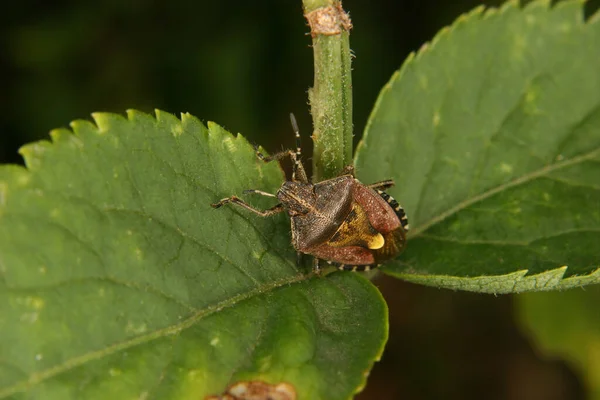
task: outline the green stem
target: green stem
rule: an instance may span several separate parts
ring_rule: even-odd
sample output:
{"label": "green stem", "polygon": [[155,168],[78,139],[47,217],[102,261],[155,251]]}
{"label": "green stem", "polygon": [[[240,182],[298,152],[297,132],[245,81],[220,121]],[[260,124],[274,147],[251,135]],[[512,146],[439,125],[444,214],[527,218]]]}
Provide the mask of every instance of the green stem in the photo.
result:
{"label": "green stem", "polygon": [[349,17],[343,12],[340,1],[328,0],[303,0],[304,12],[311,28],[315,74],[314,87],[308,90],[313,122],[313,141],[314,145],[313,164],[313,181],[316,182],[337,176],[344,167],[352,163],[352,140],[353,136],[351,78],[351,58],[349,42],[349,30],[351,26]]}

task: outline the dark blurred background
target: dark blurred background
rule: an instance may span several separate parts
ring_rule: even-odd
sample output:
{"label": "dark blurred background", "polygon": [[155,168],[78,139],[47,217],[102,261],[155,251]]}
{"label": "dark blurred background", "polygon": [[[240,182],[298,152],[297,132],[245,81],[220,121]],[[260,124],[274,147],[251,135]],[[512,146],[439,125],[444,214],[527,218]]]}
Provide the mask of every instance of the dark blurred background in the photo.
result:
{"label": "dark blurred background", "polygon": [[[17,150],[24,143],[46,138],[50,129],[67,125],[72,119],[87,118],[94,111],[122,112],[130,107],[151,113],[156,108],[174,113],[189,112],[205,121],[212,120],[273,151],[292,145],[288,115],[293,110],[305,135],[311,130],[306,91],[312,83],[312,52],[300,0],[272,0],[240,2],[165,0],[110,0],[98,2],[26,0],[4,4],[0,17],[0,162],[21,163]],[[542,356],[515,325],[512,296],[494,297],[426,288],[380,276],[376,281],[390,306],[390,340],[381,362],[377,364],[360,399],[585,399],[582,381],[563,361]],[[379,91],[407,56],[461,14],[482,3],[474,1],[393,0],[370,1],[346,0],[343,7],[350,12],[354,26],[350,43],[355,54],[353,79],[355,132],[358,140]],[[600,0],[587,3],[588,14],[599,6]],[[486,1],[487,6],[499,5],[500,1]]]}

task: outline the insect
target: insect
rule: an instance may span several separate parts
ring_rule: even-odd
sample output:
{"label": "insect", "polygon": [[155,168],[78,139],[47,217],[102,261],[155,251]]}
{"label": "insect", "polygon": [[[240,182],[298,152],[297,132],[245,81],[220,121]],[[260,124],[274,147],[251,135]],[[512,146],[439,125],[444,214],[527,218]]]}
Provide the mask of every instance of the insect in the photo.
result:
{"label": "insect", "polygon": [[266,217],[283,212],[287,213],[291,220],[292,243],[300,258],[301,254],[308,254],[314,256],[314,270],[319,273],[319,259],[335,265],[341,270],[367,271],[398,255],[406,245],[406,234],[409,229],[407,217],[402,207],[392,197],[383,191],[394,185],[393,179],[366,185],[355,178],[353,165],[346,166],[339,176],[313,184],[309,181],[301,160],[300,134],[295,118],[289,114],[296,138],[296,151],[288,150],[266,157],[256,148],[257,157],[265,163],[289,157],[292,161],[292,179],[283,183],[277,193],[273,194],[254,189],[244,191],[245,194],[255,194],[277,198],[280,202],[270,209],[262,210],[256,209],[236,196],[225,198],[210,206],[219,208],[228,203],[235,204],[261,216]]}

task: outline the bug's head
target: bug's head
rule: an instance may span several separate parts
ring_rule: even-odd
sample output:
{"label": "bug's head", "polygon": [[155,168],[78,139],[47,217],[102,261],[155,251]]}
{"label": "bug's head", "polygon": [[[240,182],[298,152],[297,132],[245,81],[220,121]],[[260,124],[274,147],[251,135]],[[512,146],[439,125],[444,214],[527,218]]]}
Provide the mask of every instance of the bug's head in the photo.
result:
{"label": "bug's head", "polygon": [[277,193],[278,198],[290,215],[305,214],[311,210],[315,201],[315,196],[312,184],[295,181],[286,181],[281,187]]}

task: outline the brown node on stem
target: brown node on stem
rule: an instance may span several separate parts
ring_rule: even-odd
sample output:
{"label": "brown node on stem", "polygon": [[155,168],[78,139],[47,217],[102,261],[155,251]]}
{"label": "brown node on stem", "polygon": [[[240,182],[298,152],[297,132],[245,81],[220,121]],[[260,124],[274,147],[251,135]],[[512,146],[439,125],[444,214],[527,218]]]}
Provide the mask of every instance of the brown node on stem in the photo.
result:
{"label": "brown node on stem", "polygon": [[342,33],[342,31],[348,31],[352,28],[352,24],[349,15],[343,10],[341,2],[336,2],[334,5],[320,8],[305,14],[305,16],[311,29],[311,36],[314,37],[318,35],[325,35],[329,36],[334,35],[338,35]]}

